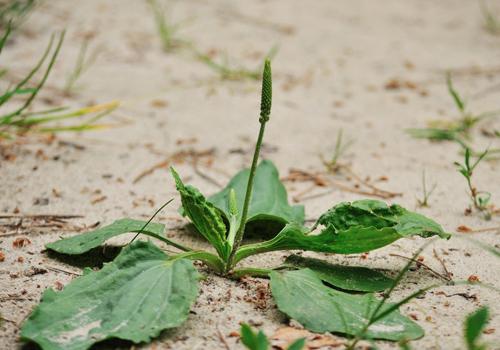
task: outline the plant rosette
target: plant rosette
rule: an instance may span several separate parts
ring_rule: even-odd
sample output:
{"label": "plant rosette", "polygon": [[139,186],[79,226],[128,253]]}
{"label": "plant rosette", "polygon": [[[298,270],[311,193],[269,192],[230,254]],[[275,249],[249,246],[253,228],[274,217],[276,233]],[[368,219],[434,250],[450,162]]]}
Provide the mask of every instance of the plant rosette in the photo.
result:
{"label": "plant rosette", "polygon": [[[47,244],[48,249],[62,254],[73,255],[83,254],[99,246],[112,237],[131,232],[149,236],[181,250],[180,254],[168,255],[150,241],[139,241],[128,244],[115,259],[98,271],[85,270],[83,276],[76,278],[61,291],[46,290],[39,304],[22,326],[21,339],[36,343],[46,350],[75,350],[88,349],[95,343],[111,338],[128,340],[135,343],[149,342],[163,330],[179,326],[188,318],[190,309],[198,296],[200,276],[192,261],[202,261],[216,274],[230,278],[249,276],[269,278],[271,290],[279,310],[314,332],[333,332],[353,336],[363,335],[368,338],[397,341],[417,339],[424,335],[423,329],[415,322],[399,313],[398,308],[389,303],[382,305],[373,293],[391,288],[394,281],[381,273],[365,267],[334,265],[317,259],[305,258],[292,255],[278,268],[238,268],[238,264],[247,257],[274,251],[306,251],[342,254],[363,253],[386,246],[399,239],[413,236],[450,238],[440,225],[430,219],[396,205],[388,205],[378,200],[361,200],[337,204],[322,215],[312,227],[304,226],[304,207],[289,205],[286,189],[279,179],[278,170],[270,160],[258,161],[266,124],[269,120],[272,97],[271,67],[268,59],[264,67],[261,99],[260,130],[251,167],[237,173],[223,190],[207,198],[194,187],[185,184],[173,168],[172,172],[182,203],[181,213],[188,218],[201,236],[213,246],[213,251],[194,250],[166,237],[164,224],[125,218],[93,231]],[[258,242],[246,243],[242,238],[252,230]],[[374,310],[384,317],[372,318]],[[377,319],[366,328],[369,318]]]}

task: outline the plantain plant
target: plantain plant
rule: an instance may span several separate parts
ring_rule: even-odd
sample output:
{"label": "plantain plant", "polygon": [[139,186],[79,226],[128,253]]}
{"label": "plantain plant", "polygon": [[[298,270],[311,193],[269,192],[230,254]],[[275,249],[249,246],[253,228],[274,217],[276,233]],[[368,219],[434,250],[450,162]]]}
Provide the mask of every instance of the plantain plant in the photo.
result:
{"label": "plantain plant", "polygon": [[[404,341],[420,338],[425,333],[418,324],[399,313],[397,305],[378,299],[374,293],[392,288],[394,281],[381,273],[365,267],[334,265],[321,260],[292,255],[280,266],[272,268],[240,267],[240,262],[249,257],[273,251],[297,250],[341,254],[361,253],[383,247],[401,238],[413,236],[450,238],[440,225],[430,219],[396,205],[390,205],[374,200],[361,200],[337,204],[322,215],[312,227],[304,226],[304,207],[289,205],[286,189],[279,179],[278,171],[270,160],[258,161],[265,130],[270,117],[272,97],[271,61],[266,60],[263,73],[259,132],[251,167],[237,173],[223,190],[207,198],[193,186],[185,185],[176,171],[172,171],[182,204],[181,212],[192,222],[200,236],[207,240],[214,249],[210,251],[192,249],[166,237],[164,224],[152,222],[154,216],[147,222],[125,218],[93,231],[47,244],[49,250],[68,255],[83,254],[101,245],[111,237],[130,232],[145,235],[178,249],[178,254],[166,254],[161,248],[149,241],[135,241],[127,245],[114,260],[96,272],[88,269],[59,292],[49,289],[45,291],[39,304],[22,326],[21,335],[22,340],[36,342],[45,350],[65,349],[70,350],[88,349],[95,343],[111,338],[118,338],[137,343],[150,341],[163,330],[179,326],[188,318],[190,309],[198,295],[200,274],[193,264],[194,260],[203,262],[214,274],[234,279],[246,276],[270,278],[271,291],[279,310],[314,332],[333,332],[353,336],[361,334],[372,339]],[[249,244],[243,238],[251,232],[256,240]]]}

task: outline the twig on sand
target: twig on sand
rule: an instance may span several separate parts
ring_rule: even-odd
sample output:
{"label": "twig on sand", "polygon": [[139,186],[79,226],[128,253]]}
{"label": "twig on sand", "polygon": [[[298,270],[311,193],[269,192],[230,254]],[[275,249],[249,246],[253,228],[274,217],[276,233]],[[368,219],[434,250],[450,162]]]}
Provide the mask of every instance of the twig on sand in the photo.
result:
{"label": "twig on sand", "polygon": [[257,26],[260,28],[265,28],[287,35],[291,35],[295,32],[295,28],[291,25],[275,23],[264,19],[260,17],[254,17],[244,13],[238,12],[232,9],[225,9],[221,11],[221,14],[228,17],[241,23],[246,23]]}
{"label": "twig on sand", "polygon": [[192,163],[194,171],[196,174],[208,182],[209,182],[219,188],[220,188],[224,187],[214,179],[208,175],[199,170],[198,165],[199,156],[195,155],[194,154]]}
{"label": "twig on sand", "polygon": [[[450,282],[452,281],[450,277],[442,274],[436,271],[424,263],[420,261],[416,261],[417,266],[421,266],[423,267],[432,273],[436,276],[443,279],[448,282]],[[390,253],[389,256],[398,257],[409,261],[414,259],[410,258],[412,257],[407,257],[405,256],[393,253]]]}
{"label": "twig on sand", "polygon": [[307,200],[319,198],[330,194],[335,191],[333,189],[329,189],[329,190],[320,193],[312,194],[307,196],[301,197],[294,196],[293,200],[295,201],[293,202],[305,201]]}
{"label": "twig on sand", "polygon": [[459,225],[461,226],[457,227],[457,231],[461,233],[478,233],[494,231],[500,231],[500,226],[495,227],[491,227],[478,229],[472,229],[464,225]]}
{"label": "twig on sand", "polygon": [[226,349],[227,350],[231,350],[231,349],[224,336],[218,327],[217,328],[217,334],[219,338],[219,339]]}
{"label": "twig on sand", "polygon": [[9,301],[23,301],[27,300],[27,298],[19,296],[20,295],[7,295],[9,296],[4,296],[0,297],[0,301],[2,302]]}
{"label": "twig on sand", "polygon": [[0,215],[0,219],[10,219],[8,218],[16,219],[14,218],[23,219],[38,219],[42,220],[44,219],[48,220],[67,219],[82,218],[85,216],[81,215],[71,215],[49,214],[45,214],[23,215],[16,215],[2,214],[4,215]]}
{"label": "twig on sand", "polygon": [[158,163],[149,168],[148,168],[140,173],[133,181],[134,184],[138,182],[144,178],[145,177],[152,174],[155,170],[166,167],[170,165],[171,161],[170,157],[165,160]]}
{"label": "twig on sand", "polygon": [[358,175],[348,166],[342,166],[342,169],[349,173],[352,177],[365,186],[373,190],[372,194],[370,195],[374,196],[378,196],[382,198],[387,199],[392,198],[398,196],[402,196],[402,193],[395,192],[391,192],[386,190],[381,189],[375,186],[367,181],[363,179]]}
{"label": "twig on sand", "polygon": [[309,193],[316,188],[316,184],[314,184],[302,191],[297,194],[292,198],[294,202],[298,202],[302,200],[303,198],[307,198],[306,197],[305,195]]}
{"label": "twig on sand", "polygon": [[82,218],[85,216],[79,215],[70,215],[48,214],[24,215],[16,215],[4,214],[0,216],[0,220],[7,220],[7,223],[0,223],[0,237],[6,237],[16,235],[24,230],[36,228],[42,229],[46,228],[55,229],[69,229],[77,231],[81,230],[82,227],[71,224],[65,220],[77,218]]}
{"label": "twig on sand", "polygon": [[[171,164],[175,164],[184,163],[188,159],[189,159],[194,168],[195,173],[200,176],[209,181],[215,184],[216,182],[205,174],[198,170],[197,166],[200,158],[208,157],[210,159],[212,158],[215,152],[215,148],[210,148],[210,149],[199,151],[193,149],[183,150],[176,152],[165,159],[166,160],[161,161],[141,172],[133,181],[134,184],[140,181],[145,177],[151,175],[155,171],[162,168],[168,168]],[[220,187],[219,183],[216,185]]]}
{"label": "twig on sand", "polygon": [[64,269],[52,266],[45,266],[46,269],[51,270],[57,272],[61,272],[67,274],[76,276],[80,276],[82,275],[81,273],[69,271]]}
{"label": "twig on sand", "polygon": [[439,261],[443,268],[449,280],[453,279],[452,278],[452,273],[450,273],[446,266],[443,258],[439,256],[436,250],[434,248],[433,250],[433,254],[435,258]]}
{"label": "twig on sand", "polygon": [[[296,169],[290,169],[289,175],[283,178],[282,181],[301,182],[312,181],[315,185],[294,196],[293,199],[296,202],[316,198],[327,195],[333,192],[333,190],[329,190],[321,193],[305,196],[305,194],[309,193],[313,190],[315,186],[322,187],[332,186],[343,191],[369,196],[387,199],[403,195],[400,193],[392,192],[381,189],[366,181],[356,174],[347,166],[341,165],[341,168],[347,171],[349,175],[357,181],[357,185],[351,186],[347,185],[335,180],[330,176],[328,178],[324,176],[331,175],[331,171],[327,172],[312,173],[304,170]],[[361,189],[362,185],[370,190]]]}
{"label": "twig on sand", "polygon": [[8,322],[13,324],[17,326],[19,326],[19,323],[15,321],[5,317],[6,316],[0,315],[0,319],[1,319]]}

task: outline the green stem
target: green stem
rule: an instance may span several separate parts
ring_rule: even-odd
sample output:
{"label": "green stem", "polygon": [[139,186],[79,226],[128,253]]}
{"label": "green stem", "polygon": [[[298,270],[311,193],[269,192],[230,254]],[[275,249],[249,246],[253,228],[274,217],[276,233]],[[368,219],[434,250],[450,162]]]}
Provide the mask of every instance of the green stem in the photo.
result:
{"label": "green stem", "polygon": [[269,120],[272,101],[272,82],[271,67],[269,59],[266,59],[263,73],[261,99],[261,108],[259,121],[260,125],[259,133],[254,152],[252,163],[250,170],[246,191],[242,213],[240,224],[235,236],[234,244],[230,255],[226,265],[226,273],[234,266],[234,259],[236,252],[241,244],[246,224],[247,216],[253,188],[253,184],[260,152],[266,124]]}
{"label": "green stem", "polygon": [[149,219],[137,233],[132,239],[129,243],[130,244],[141,234],[147,235],[148,236],[153,237],[166,243],[181,250],[186,252],[190,252],[194,250],[193,249],[182,245],[162,236],[151,232],[145,231],[146,228],[156,216],[160,211],[173,201],[173,199],[170,199],[170,200],[164,203]]}
{"label": "green stem", "polygon": [[182,245],[159,235],[150,232],[144,231],[140,233],[157,239],[162,241],[167,244],[179,249],[185,252],[189,252],[193,251],[193,249]]}
{"label": "green stem", "polygon": [[244,259],[250,256],[264,253],[277,250],[287,250],[280,247],[278,248],[273,244],[274,240],[269,241],[261,242],[258,243],[248,244],[242,246],[235,254],[233,263],[235,264]]}
{"label": "green stem", "polygon": [[179,254],[172,257],[172,259],[180,259],[184,258],[192,260],[198,260],[202,261],[217,273],[222,274],[225,269],[225,265],[223,261],[217,256],[213,254],[203,251],[190,251],[183,253]]}
{"label": "green stem", "polygon": [[147,227],[160,211],[173,201],[173,198],[166,202],[158,209],[155,212],[142,227],[132,239],[129,243],[130,245],[140,234],[144,233],[145,228]]}
{"label": "green stem", "polygon": [[233,261],[237,250],[241,244],[243,237],[244,231],[246,226],[246,222],[248,214],[248,210],[251,198],[253,187],[253,183],[255,175],[256,169],[264,134],[266,121],[262,121],[260,125],[259,135],[256,144],[251,167],[249,176],[247,186],[244,202],[240,224],[235,236],[235,240],[228,262],[228,271],[233,265]]}

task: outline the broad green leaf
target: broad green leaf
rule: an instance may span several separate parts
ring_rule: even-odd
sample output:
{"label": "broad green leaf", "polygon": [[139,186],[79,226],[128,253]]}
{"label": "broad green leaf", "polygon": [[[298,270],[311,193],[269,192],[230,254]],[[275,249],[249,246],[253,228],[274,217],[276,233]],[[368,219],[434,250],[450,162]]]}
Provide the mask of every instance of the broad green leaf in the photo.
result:
{"label": "broad green leaf", "polygon": [[239,249],[236,255],[237,261],[251,255],[278,250],[305,250],[329,253],[351,254],[365,252],[383,247],[401,238],[413,235],[428,237],[435,235],[445,238],[450,238],[449,234],[443,231],[440,225],[422,215],[411,212],[397,205],[388,206],[382,202],[374,200],[362,200],[349,203],[342,203],[332,208],[319,218],[317,223],[326,227],[318,234],[309,234],[310,230],[294,224],[287,224],[282,231],[271,240],[243,246]]}
{"label": "broad green leaf", "polygon": [[[118,235],[131,232],[139,232],[147,222],[143,221],[125,218],[123,219],[117,220],[111,224],[95,230],[82,234],[50,243],[46,244],[46,248],[50,249],[59,253],[73,255],[82,254],[101,245],[107,240]],[[143,233],[147,235],[163,235],[165,225],[151,222],[144,228]]]}
{"label": "broad green leaf", "polygon": [[290,255],[285,261],[285,263],[299,268],[308,268],[315,272],[321,280],[338,288],[345,290],[367,292],[373,292],[385,290],[392,285],[393,280],[381,273],[365,267],[340,265],[332,264],[326,262],[318,259],[308,258],[301,257],[297,255]]}
{"label": "broad green leaf", "polygon": [[[304,220],[304,206],[293,206],[289,205],[286,189],[279,179],[278,171],[273,163],[268,160],[264,160],[257,166],[254,182],[253,191],[250,203],[247,222],[266,221],[277,222],[281,224],[294,223],[303,224]],[[249,169],[244,169],[235,175],[224,189],[218,193],[208,198],[209,201],[222,211],[228,220],[231,216],[229,196],[232,188],[235,192],[237,207],[238,205],[237,224],[239,224],[241,217],[249,174]]]}
{"label": "broad green leaf", "polygon": [[190,308],[197,296],[199,275],[191,261],[183,259],[169,261],[167,255],[151,243],[139,241],[126,247],[113,262],[107,264],[99,271],[86,273],[73,281],[60,292],[49,289],[43,294],[41,302],[21,328],[21,339],[35,342],[44,350],[84,350],[90,348],[94,343],[111,338],[129,340],[135,343],[146,342],[159,335],[162,330],[179,326],[187,319]]}
{"label": "broad green leaf", "polygon": [[488,322],[489,312],[487,307],[483,307],[470,314],[467,318],[465,324],[465,338],[468,350],[479,350],[486,348],[482,345],[478,345],[478,339],[487,323]]}
{"label": "broad green leaf", "polygon": [[246,324],[242,324],[240,332],[241,334],[241,340],[247,349],[252,350],[268,350],[270,345],[267,338],[263,332],[259,330],[257,334]]}
{"label": "broad green leaf", "polygon": [[[300,323],[306,328],[314,332],[322,333],[327,332],[335,332],[352,335],[357,335],[368,322],[370,315],[375,309],[379,302],[372,294],[358,295],[353,295],[330,288],[324,285],[316,273],[309,269],[303,269],[294,271],[282,272],[272,271],[270,275],[272,294],[280,310]],[[420,326],[398,312],[394,311],[371,325],[368,329],[366,335],[370,338],[391,340],[396,341],[406,339],[416,339],[421,337],[425,334]],[[392,304],[388,304],[381,308],[382,311]]]}
{"label": "broad green leaf", "polygon": [[204,236],[212,245],[217,251],[220,257],[227,259],[230,253],[231,248],[227,242],[226,237],[227,237],[226,228],[222,216],[222,212],[211,203],[194,187],[189,185],[185,186],[175,170],[171,168],[172,174],[175,180],[177,189],[181,196],[182,205],[184,212],[189,218],[200,234]]}

